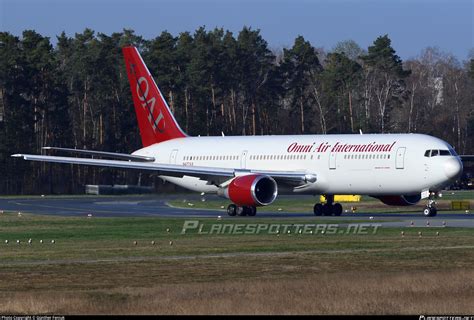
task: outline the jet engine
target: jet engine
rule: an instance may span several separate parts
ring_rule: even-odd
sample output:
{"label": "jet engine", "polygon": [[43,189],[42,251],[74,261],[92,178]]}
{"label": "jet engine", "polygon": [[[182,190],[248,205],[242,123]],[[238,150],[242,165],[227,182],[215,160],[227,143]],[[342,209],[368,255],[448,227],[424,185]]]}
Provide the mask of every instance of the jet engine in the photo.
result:
{"label": "jet engine", "polygon": [[408,206],[417,204],[421,199],[421,194],[416,194],[418,195],[405,195],[383,196],[379,196],[375,198],[377,198],[382,202],[385,204],[393,206]]}
{"label": "jet engine", "polygon": [[278,193],[277,184],[274,179],[269,176],[263,175],[251,174],[249,175],[239,176],[232,180],[228,187],[223,190],[222,195],[229,199],[238,206],[263,206],[271,204],[276,198]]}

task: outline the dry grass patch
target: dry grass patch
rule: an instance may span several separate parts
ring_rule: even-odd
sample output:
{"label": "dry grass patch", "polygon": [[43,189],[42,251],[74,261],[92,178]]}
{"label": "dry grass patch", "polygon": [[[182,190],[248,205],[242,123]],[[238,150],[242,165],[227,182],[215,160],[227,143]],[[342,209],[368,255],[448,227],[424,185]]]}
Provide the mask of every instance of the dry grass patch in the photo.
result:
{"label": "dry grass patch", "polygon": [[228,281],[220,283],[211,282],[180,284],[154,284],[150,287],[119,287],[108,291],[98,290],[87,292],[82,291],[64,293],[48,291],[32,293],[24,292],[1,298],[0,313],[10,313],[135,314],[418,314],[423,313],[452,314],[470,314],[474,312],[472,301],[474,297],[474,270],[452,270],[439,272],[344,272],[307,275],[300,279],[279,279]]}

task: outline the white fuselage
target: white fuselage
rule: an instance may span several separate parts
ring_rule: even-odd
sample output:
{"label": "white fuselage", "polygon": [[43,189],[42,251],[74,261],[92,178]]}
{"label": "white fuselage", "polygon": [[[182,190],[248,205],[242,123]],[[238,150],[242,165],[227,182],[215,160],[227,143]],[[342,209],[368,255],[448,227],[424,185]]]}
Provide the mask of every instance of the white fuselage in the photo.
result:
{"label": "white fuselage", "polygon": [[[359,135],[306,135],[190,137],[173,139],[138,150],[134,154],[154,157],[156,162],[190,166],[261,170],[303,171],[316,176],[316,181],[307,183],[301,186],[279,188],[279,193],[324,194],[408,195],[428,190],[438,191],[457,178],[462,171],[462,164],[459,158],[449,144],[437,138],[419,134],[367,134]],[[185,176],[181,178],[160,176],[165,180],[191,190],[209,193],[217,193],[218,187],[194,177]],[[443,150],[443,155],[425,156],[426,150]]]}

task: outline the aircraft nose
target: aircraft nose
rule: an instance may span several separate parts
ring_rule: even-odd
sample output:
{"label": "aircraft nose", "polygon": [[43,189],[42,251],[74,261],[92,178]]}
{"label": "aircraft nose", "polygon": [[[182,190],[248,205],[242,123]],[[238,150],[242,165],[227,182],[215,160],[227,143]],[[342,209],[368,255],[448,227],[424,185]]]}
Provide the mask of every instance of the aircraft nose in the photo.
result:
{"label": "aircraft nose", "polygon": [[457,158],[452,157],[454,158],[447,159],[444,164],[444,171],[447,177],[450,179],[454,178],[459,176],[462,172],[463,167],[461,161]]}

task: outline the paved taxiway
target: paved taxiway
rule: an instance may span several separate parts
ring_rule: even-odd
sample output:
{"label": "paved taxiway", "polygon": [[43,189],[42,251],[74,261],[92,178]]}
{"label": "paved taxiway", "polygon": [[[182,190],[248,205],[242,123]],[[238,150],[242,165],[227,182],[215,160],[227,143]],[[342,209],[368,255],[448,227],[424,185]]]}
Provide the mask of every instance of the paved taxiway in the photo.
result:
{"label": "paved taxiway", "polygon": [[[215,210],[174,208],[167,205],[167,201],[175,199],[186,199],[185,203],[200,201],[199,195],[158,195],[136,196],[87,196],[23,198],[19,197],[5,198],[0,198],[0,210],[48,215],[69,216],[86,216],[90,214],[97,217],[171,217],[198,218],[222,216],[231,219],[240,219],[240,217],[228,217],[225,210]],[[334,224],[341,220],[367,221],[372,217],[376,221],[384,226],[400,227],[405,226],[425,227],[430,220],[430,227],[442,227],[444,222],[447,226],[456,227],[467,227],[474,228],[474,213],[466,214],[439,213],[436,217],[429,218],[423,217],[421,213],[365,213],[361,212],[355,213],[345,213],[340,217],[316,217],[310,213],[257,212],[257,218],[310,218],[315,224],[319,220],[334,220]]]}

